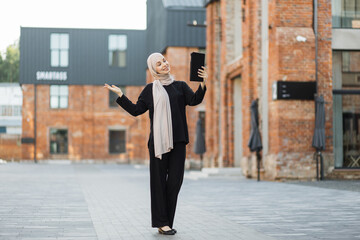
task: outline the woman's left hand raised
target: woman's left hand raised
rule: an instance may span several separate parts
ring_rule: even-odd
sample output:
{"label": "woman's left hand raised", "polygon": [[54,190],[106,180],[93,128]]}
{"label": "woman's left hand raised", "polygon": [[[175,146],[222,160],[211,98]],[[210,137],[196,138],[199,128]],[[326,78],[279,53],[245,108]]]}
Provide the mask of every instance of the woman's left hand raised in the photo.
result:
{"label": "woman's left hand raised", "polygon": [[202,68],[198,69],[198,76],[202,78],[203,78],[203,82],[201,82],[201,87],[204,89],[206,81],[208,76],[206,70],[206,69],[203,65]]}

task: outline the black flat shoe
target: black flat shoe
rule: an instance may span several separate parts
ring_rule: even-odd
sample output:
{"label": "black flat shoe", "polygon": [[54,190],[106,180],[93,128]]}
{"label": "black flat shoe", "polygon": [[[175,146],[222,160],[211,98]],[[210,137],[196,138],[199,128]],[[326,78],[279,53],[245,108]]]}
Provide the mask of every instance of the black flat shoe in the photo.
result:
{"label": "black flat shoe", "polygon": [[175,229],[171,229],[176,233],[177,233],[177,230]]}
{"label": "black flat shoe", "polygon": [[166,235],[173,235],[176,233],[176,229],[174,232],[174,229],[171,229],[167,231],[165,231],[160,228],[158,228],[158,232],[161,234]]}

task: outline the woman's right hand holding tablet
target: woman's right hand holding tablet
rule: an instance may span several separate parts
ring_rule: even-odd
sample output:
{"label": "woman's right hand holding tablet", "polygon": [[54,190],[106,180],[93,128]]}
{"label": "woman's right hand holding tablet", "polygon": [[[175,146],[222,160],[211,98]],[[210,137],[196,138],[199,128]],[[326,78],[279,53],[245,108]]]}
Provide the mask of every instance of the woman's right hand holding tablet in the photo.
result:
{"label": "woman's right hand holding tablet", "polygon": [[106,88],[117,94],[119,97],[122,97],[123,93],[121,89],[118,87],[114,85],[111,85],[111,86],[105,83],[104,88]]}

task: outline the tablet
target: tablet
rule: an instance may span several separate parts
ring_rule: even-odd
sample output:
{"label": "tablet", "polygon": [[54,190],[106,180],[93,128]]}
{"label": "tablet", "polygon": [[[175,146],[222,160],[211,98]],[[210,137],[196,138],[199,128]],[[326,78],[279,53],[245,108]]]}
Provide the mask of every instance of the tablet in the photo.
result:
{"label": "tablet", "polygon": [[203,82],[203,78],[199,77],[198,74],[198,69],[201,69],[203,65],[204,67],[205,65],[205,54],[196,52],[192,52],[191,54],[190,71],[190,81],[192,81]]}

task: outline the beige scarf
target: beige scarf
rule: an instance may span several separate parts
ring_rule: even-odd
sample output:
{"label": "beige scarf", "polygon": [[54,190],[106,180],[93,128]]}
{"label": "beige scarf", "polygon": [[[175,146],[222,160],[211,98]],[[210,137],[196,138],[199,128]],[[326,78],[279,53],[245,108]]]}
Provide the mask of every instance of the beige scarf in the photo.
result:
{"label": "beige scarf", "polygon": [[156,71],[156,63],[159,61],[163,61],[164,57],[161,53],[153,53],[148,57],[147,62],[149,70],[155,80],[154,80],[152,89],[153,97],[154,110],[153,121],[153,127],[154,145],[155,157],[162,159],[162,154],[169,152],[173,149],[173,134],[170,103],[168,94],[162,85],[169,85],[174,81],[173,77],[169,74],[158,74]]}

